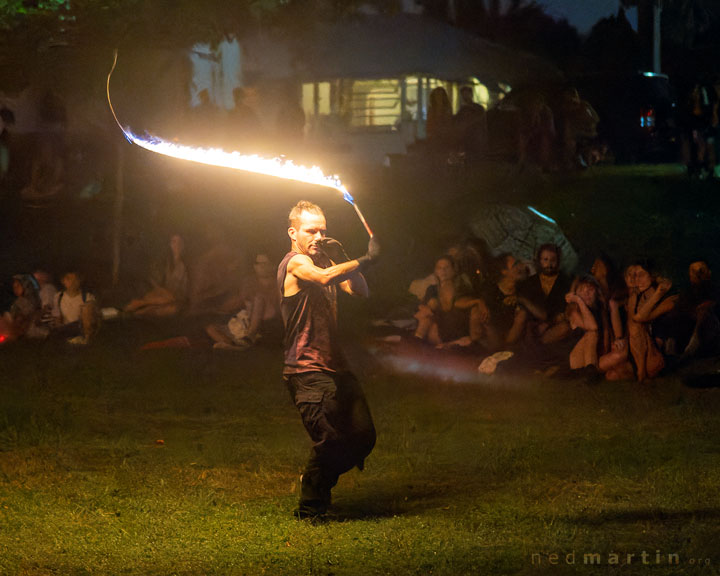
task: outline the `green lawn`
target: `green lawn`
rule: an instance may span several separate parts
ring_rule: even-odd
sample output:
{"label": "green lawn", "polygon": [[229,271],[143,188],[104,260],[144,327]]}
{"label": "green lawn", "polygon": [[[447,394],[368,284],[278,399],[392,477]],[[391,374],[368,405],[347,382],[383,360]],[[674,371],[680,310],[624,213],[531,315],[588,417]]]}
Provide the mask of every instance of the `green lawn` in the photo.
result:
{"label": "green lawn", "polygon": [[[499,376],[460,383],[392,373],[367,354],[355,357],[378,427],[378,442],[365,471],[345,474],[334,492],[337,520],[319,526],[292,519],[298,477],[309,443],[281,381],[278,351],[263,348],[247,354],[213,353],[210,349],[138,351],[137,331],[130,325],[107,325],[102,339],[92,348],[70,351],[60,344],[16,345],[0,350],[4,374],[0,398],[0,574],[82,574],[486,574],[589,573],[716,574],[720,565],[720,434],[718,389],[690,389],[673,377],[649,384],[617,383],[591,387],[575,382]],[[586,554],[600,554],[601,567],[584,564]]]}
{"label": "green lawn", "polygon": [[[108,322],[94,346],[74,350],[54,341],[0,346],[0,575],[274,575],[699,574],[720,574],[720,389],[686,387],[678,374],[648,384],[604,383],[594,386],[530,375],[450,378],[420,368],[412,373],[393,371],[361,345],[366,319],[400,300],[410,279],[431,267],[440,236],[457,230],[488,201],[530,203],[556,219],[581,255],[603,248],[620,261],[642,253],[661,258],[681,278],[688,257],[701,252],[719,266],[720,243],[715,218],[720,201],[716,183],[689,183],[676,166],[660,167],[606,167],[568,176],[486,167],[475,172],[437,171],[431,168],[368,175],[352,191],[385,246],[385,263],[368,275],[376,298],[365,304],[342,302],[343,326],[360,326],[360,334],[346,334],[353,364],[364,385],[378,429],[378,442],[363,471],[344,474],[334,492],[336,520],[319,525],[295,520],[291,515],[309,441],[281,380],[280,352],[263,348],[239,355],[203,349],[139,351],[145,341],[179,334],[180,324]],[[296,198],[285,191],[278,202],[266,194],[229,201],[224,213],[203,195],[203,204],[181,199],[172,207],[176,220],[199,218],[198,206],[239,226],[258,217],[266,229]],[[348,205],[327,200],[337,234],[356,255],[367,239]],[[44,254],[93,232],[64,226],[61,216],[42,240]],[[132,225],[153,232],[156,228],[138,216]],[[62,233],[66,244],[53,241],[52,232]],[[24,262],[20,252],[7,262]]]}

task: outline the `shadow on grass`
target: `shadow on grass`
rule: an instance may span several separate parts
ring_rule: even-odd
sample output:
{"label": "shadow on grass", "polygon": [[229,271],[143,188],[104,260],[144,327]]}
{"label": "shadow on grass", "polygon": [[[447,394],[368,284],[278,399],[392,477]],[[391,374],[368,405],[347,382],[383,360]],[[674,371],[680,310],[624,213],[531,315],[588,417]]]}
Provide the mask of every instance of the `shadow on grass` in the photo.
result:
{"label": "shadow on grass", "polygon": [[337,521],[368,520],[375,520],[419,513],[423,510],[438,508],[438,497],[448,498],[448,485],[428,485],[422,486],[386,486],[382,489],[367,494],[338,499],[333,508],[333,519]]}
{"label": "shadow on grass", "polygon": [[643,508],[619,511],[609,511],[597,513],[588,513],[581,516],[571,516],[565,517],[565,521],[574,524],[597,526],[609,523],[632,523],[648,521],[676,522],[695,521],[717,521],[720,517],[720,508],[704,508],[689,510],[670,510],[662,508]]}
{"label": "shadow on grass", "polygon": [[714,371],[713,373],[699,374],[688,377],[683,380],[684,385],[691,388],[720,388],[720,373]]}

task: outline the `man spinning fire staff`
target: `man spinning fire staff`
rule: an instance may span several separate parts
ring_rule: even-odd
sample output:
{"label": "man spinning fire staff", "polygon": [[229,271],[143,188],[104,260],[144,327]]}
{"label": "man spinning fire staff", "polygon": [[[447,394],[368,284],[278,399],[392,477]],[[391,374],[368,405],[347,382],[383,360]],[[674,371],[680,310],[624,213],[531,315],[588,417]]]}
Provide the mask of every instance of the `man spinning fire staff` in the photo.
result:
{"label": "man spinning fire staff", "polygon": [[295,516],[302,519],[324,517],[331,503],[331,491],[341,475],[356,466],[361,470],[375,443],[376,435],[371,415],[361,386],[349,369],[338,343],[337,316],[337,288],[350,294],[368,297],[368,287],[361,271],[377,259],[380,253],[379,243],[371,236],[366,255],[353,260],[349,259],[339,241],[326,236],[326,220],[321,207],[307,201],[301,201],[290,210],[288,234],[291,240],[291,248],[278,267],[278,284],[281,295],[281,311],[285,327],[284,378],[313,443],[310,455],[301,477],[301,494]]}

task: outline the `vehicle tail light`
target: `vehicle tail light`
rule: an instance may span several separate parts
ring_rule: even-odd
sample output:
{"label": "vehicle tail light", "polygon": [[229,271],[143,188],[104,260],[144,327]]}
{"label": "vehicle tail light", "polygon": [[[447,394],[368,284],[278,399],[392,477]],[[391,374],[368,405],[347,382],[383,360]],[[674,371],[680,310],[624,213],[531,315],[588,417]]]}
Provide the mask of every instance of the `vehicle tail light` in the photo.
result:
{"label": "vehicle tail light", "polygon": [[655,112],[653,108],[642,108],[640,111],[640,127],[646,129],[654,129],[656,125],[656,119]]}

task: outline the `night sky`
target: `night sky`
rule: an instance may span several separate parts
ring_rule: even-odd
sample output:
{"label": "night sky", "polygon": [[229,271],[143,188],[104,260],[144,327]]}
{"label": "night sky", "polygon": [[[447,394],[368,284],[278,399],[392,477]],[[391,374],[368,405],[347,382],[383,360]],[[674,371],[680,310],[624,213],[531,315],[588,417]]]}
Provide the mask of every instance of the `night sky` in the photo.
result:
{"label": "night sky", "polygon": [[[608,16],[617,14],[620,0],[539,0],[538,3],[546,8],[547,13],[558,19],[565,18],[583,34],[588,32],[597,21]],[[636,9],[632,8],[626,12],[630,21],[636,29]]]}

